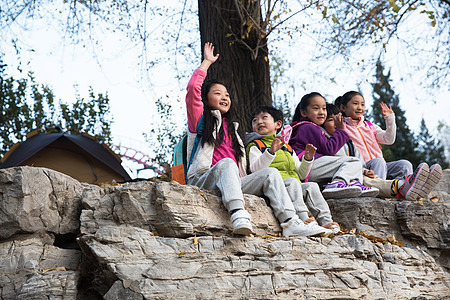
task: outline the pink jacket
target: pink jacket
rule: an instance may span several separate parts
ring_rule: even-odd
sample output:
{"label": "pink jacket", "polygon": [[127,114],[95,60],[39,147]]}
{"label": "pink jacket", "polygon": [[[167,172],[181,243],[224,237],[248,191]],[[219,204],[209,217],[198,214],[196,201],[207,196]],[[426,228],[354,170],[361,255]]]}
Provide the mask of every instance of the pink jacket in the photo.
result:
{"label": "pink jacket", "polygon": [[[201,100],[201,88],[204,80],[207,74],[206,70],[196,69],[193,74],[187,86],[186,105],[187,112],[188,134],[187,157],[190,157],[193,147],[195,139],[197,134],[196,129],[198,123],[203,113],[203,103]],[[194,156],[192,164],[189,168],[187,175],[188,180],[196,174],[203,174],[211,167],[214,150],[214,147],[207,143],[203,147],[200,143]],[[216,121],[215,126],[217,130],[213,131],[214,138],[222,125],[222,116],[218,110],[212,110],[212,114],[216,117]],[[239,173],[240,177],[245,176],[247,167],[245,156],[238,165]],[[241,146],[243,153],[245,153],[245,149],[242,140],[237,132],[238,124],[235,122],[236,134],[238,141]]]}
{"label": "pink jacket", "polygon": [[365,162],[375,158],[383,158],[380,144],[392,145],[395,141],[396,133],[395,114],[391,114],[386,116],[385,115],[386,130],[382,130],[380,127],[369,122],[365,121],[363,116],[358,122],[348,117],[345,118],[345,130],[349,135],[354,144],[358,149],[361,154],[364,161]]}

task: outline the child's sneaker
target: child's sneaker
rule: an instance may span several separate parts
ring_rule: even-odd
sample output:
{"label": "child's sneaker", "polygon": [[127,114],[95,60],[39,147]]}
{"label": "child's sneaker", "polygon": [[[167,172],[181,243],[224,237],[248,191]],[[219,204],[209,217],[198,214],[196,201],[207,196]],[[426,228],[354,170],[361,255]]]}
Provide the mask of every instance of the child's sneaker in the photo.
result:
{"label": "child's sneaker", "polygon": [[430,167],[428,176],[424,184],[419,193],[421,198],[425,198],[425,200],[428,196],[428,195],[432,190],[439,182],[442,176],[442,169],[440,165],[439,164],[435,164]]}
{"label": "child's sneaker", "polygon": [[375,197],[378,195],[379,191],[379,189],[375,187],[368,187],[363,185],[358,181],[349,185],[352,186],[356,186],[360,187],[362,191],[360,197]]}
{"label": "child's sneaker", "polygon": [[292,236],[310,236],[325,233],[326,229],[322,227],[317,225],[317,222],[315,225],[311,225],[312,222],[306,225],[297,217],[299,216],[295,216],[287,222],[280,224],[283,230],[283,236],[287,237]]}
{"label": "child's sneaker", "polygon": [[243,235],[247,236],[253,233],[252,231],[251,218],[251,217],[247,210],[241,209],[231,215],[231,219],[233,226],[233,234],[239,235]]}
{"label": "child's sneaker", "polygon": [[314,229],[315,230],[324,230],[323,234],[325,235],[329,235],[334,233],[333,230],[319,225],[316,221],[314,221],[307,224],[305,225],[308,227],[310,227]]}
{"label": "child's sneaker", "polygon": [[[339,223],[334,222],[330,222],[330,223],[322,225],[322,227],[326,228],[327,230],[331,230],[331,233],[336,234],[340,232],[341,232],[340,227],[338,224]],[[326,232],[325,234],[327,234]]]}
{"label": "child's sneaker", "polygon": [[361,188],[357,186],[352,186],[348,185],[343,181],[338,181],[336,182],[327,184],[322,192],[322,194],[326,200],[327,199],[334,198],[334,199],[343,198],[352,198],[360,196],[362,192]]}
{"label": "child's sneaker", "polygon": [[341,232],[340,226],[333,224],[332,227],[332,229],[331,229],[334,234],[336,234],[340,232]]}
{"label": "child's sneaker", "polygon": [[399,194],[407,200],[416,200],[420,198],[422,193],[422,189],[428,177],[429,171],[429,166],[425,163],[421,163],[416,169],[413,174],[406,175],[403,183],[399,189]]}

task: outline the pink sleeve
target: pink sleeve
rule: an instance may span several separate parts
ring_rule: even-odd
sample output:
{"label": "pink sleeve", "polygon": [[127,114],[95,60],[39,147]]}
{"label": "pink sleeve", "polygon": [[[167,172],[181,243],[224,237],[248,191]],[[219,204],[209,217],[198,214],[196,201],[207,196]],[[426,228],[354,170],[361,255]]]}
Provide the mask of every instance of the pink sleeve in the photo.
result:
{"label": "pink sleeve", "polygon": [[203,104],[201,100],[201,88],[204,80],[207,74],[205,70],[200,69],[196,69],[193,74],[189,82],[187,87],[186,102],[187,115],[188,129],[190,133],[196,133],[196,128],[199,121],[203,113]]}

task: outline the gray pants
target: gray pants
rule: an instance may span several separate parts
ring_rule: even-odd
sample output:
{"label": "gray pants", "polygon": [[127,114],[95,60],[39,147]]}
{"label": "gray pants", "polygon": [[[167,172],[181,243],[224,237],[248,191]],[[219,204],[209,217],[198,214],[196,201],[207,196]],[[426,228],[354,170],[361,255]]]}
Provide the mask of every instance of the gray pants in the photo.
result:
{"label": "gray pants", "polygon": [[404,179],[404,175],[408,175],[413,173],[413,166],[409,161],[405,160],[399,160],[390,162],[386,162],[383,158],[376,158],[366,162],[367,169],[374,171],[375,175],[379,176],[382,179]]}
{"label": "gray pants", "polygon": [[204,173],[199,175],[198,174],[188,179],[188,184],[193,185],[210,190],[219,190],[222,195],[222,201],[225,207],[230,211],[237,209],[245,209],[244,202],[243,193],[267,197],[277,219],[282,223],[296,215],[294,207],[284,185],[283,180],[278,170],[274,168],[266,168],[240,178],[238,168],[235,162],[229,158],[224,158]]}
{"label": "gray pants", "polygon": [[304,222],[308,217],[308,207],[309,210],[320,225],[324,225],[333,222],[328,204],[323,197],[316,182],[300,183],[296,178],[288,178],[284,180],[286,189],[291,199],[296,212],[300,219]]}
{"label": "gray pants", "polygon": [[346,184],[350,184],[351,182],[358,181],[362,183],[362,163],[359,159],[355,157],[345,156],[323,156],[314,160],[314,161],[309,177],[309,181],[317,182],[321,182],[329,180],[344,180]]}

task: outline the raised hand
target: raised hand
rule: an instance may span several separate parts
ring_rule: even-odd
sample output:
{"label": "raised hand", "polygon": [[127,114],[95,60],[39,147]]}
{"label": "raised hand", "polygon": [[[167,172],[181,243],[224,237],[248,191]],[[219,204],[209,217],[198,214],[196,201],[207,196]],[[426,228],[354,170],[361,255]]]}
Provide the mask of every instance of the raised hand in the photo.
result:
{"label": "raised hand", "polygon": [[272,142],[270,149],[270,153],[275,154],[276,152],[277,151],[281,149],[281,148],[285,143],[284,144],[283,139],[284,135],[277,135]]}
{"label": "raised hand", "polygon": [[313,158],[317,149],[316,147],[311,144],[307,144],[305,148],[304,157],[306,160],[311,161]]}
{"label": "raised hand", "polygon": [[219,54],[214,55],[214,47],[212,43],[208,42],[204,44],[204,59],[201,64],[199,68],[204,70],[207,71],[210,66],[218,59],[219,55]]}
{"label": "raised hand", "polygon": [[341,113],[339,113],[332,118],[334,118],[335,126],[336,128],[345,129],[344,121],[343,117]]}
{"label": "raised hand", "polygon": [[212,63],[213,63],[218,59],[219,55],[219,54],[214,55],[214,47],[212,43],[208,42],[204,44],[204,59],[209,61]]}
{"label": "raised hand", "polygon": [[388,107],[384,102],[382,102],[380,103],[381,111],[382,115],[385,116],[389,115],[390,114],[394,113],[391,106]]}

